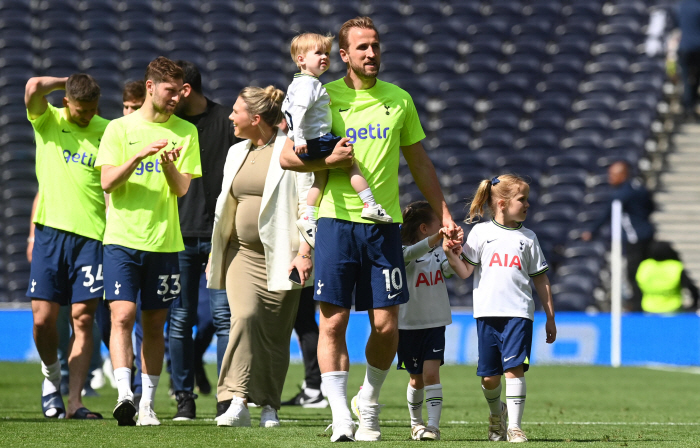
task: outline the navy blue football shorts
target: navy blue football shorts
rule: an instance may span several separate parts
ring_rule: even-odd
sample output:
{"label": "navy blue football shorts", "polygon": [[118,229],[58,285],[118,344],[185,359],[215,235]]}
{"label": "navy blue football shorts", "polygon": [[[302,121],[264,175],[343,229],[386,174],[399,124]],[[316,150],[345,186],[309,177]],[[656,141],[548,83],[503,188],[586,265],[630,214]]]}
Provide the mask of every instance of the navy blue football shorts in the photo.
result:
{"label": "navy blue football shorts", "polygon": [[318,138],[307,140],[307,153],[298,155],[299,158],[303,160],[311,160],[324,159],[330,155],[342,137],[335,136],[331,133],[328,133]]}
{"label": "navy blue football shorts", "polygon": [[533,327],[533,322],[529,319],[518,317],[484,317],[477,318],[478,352],[479,356],[477,370],[477,375],[482,377],[502,375],[506,370],[523,365],[525,371],[529,370],[529,360],[531,351]]}
{"label": "navy blue football shorts", "polygon": [[401,242],[399,224],[364,224],[330,218],[321,218],[318,222],[315,251],[315,300],[330,303],[350,310],[353,303],[353,290],[355,290],[355,310],[360,311],[398,305],[407,302],[409,298]]}
{"label": "navy blue football shorts", "polygon": [[128,248],[118,245],[110,244],[104,246],[104,265],[105,299],[109,301],[124,300],[136,303],[140,291],[141,305],[141,310],[153,310],[169,308],[174,300],[179,297],[181,290],[179,263],[177,252],[169,253],[150,252]]}
{"label": "navy blue football shorts", "polygon": [[26,295],[31,298],[55,302],[62,306],[80,302],[101,297],[103,293],[103,249],[101,241],[50,227],[36,224],[29,283]]}
{"label": "navy blue football shorts", "polygon": [[445,333],[445,326],[432,328],[413,330],[399,330],[399,341],[397,354],[398,358],[398,363],[397,368],[400,370],[406,370],[412,374],[423,374],[423,361],[434,360],[440,360],[440,365],[444,365]]}

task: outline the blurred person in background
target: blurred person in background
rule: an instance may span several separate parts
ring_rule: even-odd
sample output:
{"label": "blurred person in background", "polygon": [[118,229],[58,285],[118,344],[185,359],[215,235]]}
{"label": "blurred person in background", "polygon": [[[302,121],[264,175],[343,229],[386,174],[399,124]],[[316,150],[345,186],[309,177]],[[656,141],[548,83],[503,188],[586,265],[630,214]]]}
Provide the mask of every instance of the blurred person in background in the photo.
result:
{"label": "blurred person in background", "polygon": [[637,270],[640,264],[647,256],[647,249],[654,236],[655,230],[649,218],[654,209],[653,197],[643,185],[633,182],[630,178],[630,165],[625,161],[615,161],[608,169],[608,181],[611,186],[610,202],[598,220],[593,223],[589,229],[581,234],[581,240],[590,241],[598,230],[611,219],[611,208],[613,200],[620,200],[622,204],[622,227],[625,237],[626,246],[627,276],[629,284],[632,288],[632,297],[629,305],[630,311],[641,311],[641,293],[636,281]]}
{"label": "blurred person in background", "polygon": [[661,241],[655,241],[650,244],[648,251],[648,258],[641,262],[636,274],[636,279],[642,294],[641,306],[643,311],[649,313],[671,313],[684,311],[684,304],[683,289],[687,289],[692,297],[692,304],[686,308],[696,310],[700,294],[697,287],[688,275],[678,254],[672,247],[670,243]]}
{"label": "blurred person in background", "polygon": [[682,99],[682,102],[686,119],[696,120],[698,116],[695,109],[698,99],[698,89],[700,86],[700,1],[696,0],[683,0],[678,4],[676,21],[681,32],[680,42],[678,48],[678,61],[681,71],[681,75],[684,87]]}

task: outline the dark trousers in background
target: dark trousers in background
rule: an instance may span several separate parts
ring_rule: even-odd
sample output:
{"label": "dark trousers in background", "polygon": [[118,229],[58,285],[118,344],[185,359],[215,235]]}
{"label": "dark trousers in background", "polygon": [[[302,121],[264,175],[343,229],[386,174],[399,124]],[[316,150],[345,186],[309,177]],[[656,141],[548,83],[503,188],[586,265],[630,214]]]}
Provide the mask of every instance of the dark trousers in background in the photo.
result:
{"label": "dark trousers in background", "polygon": [[700,86],[700,50],[695,51],[685,51],[679,52],[678,57],[684,89],[683,91],[682,102],[685,114],[694,114],[696,105],[698,100],[698,89]]}
{"label": "dark trousers in background", "polygon": [[319,329],[316,319],[316,303],[313,298],[314,296],[314,287],[307,287],[302,289],[297,315],[294,325],[294,329],[299,339],[301,349],[305,368],[305,382],[307,388],[316,389],[320,389],[321,383],[321,374],[318,362],[317,353],[319,334]]}
{"label": "dark trousers in background", "polygon": [[[200,285],[204,269],[208,261],[211,248],[211,243],[209,239],[201,238],[183,238],[185,250],[178,254],[181,274],[180,278],[181,290],[180,295],[174,302],[170,312],[169,328],[168,332],[171,364],[171,372],[174,392],[186,391],[193,392],[195,379],[195,359],[201,360],[201,356],[211,340],[212,335],[216,333],[219,338],[217,345],[217,354],[222,343],[227,344],[227,337],[220,333],[215,325],[219,316],[213,315],[221,312],[218,302],[215,309],[212,305],[210,313],[214,322],[198,324],[198,316]],[[214,303],[217,298],[212,299],[212,295],[216,295],[219,291],[209,290],[210,301],[201,304],[207,306]],[[193,339],[192,332],[194,325],[198,325],[198,336],[197,345]],[[230,327],[230,310],[227,323]]]}

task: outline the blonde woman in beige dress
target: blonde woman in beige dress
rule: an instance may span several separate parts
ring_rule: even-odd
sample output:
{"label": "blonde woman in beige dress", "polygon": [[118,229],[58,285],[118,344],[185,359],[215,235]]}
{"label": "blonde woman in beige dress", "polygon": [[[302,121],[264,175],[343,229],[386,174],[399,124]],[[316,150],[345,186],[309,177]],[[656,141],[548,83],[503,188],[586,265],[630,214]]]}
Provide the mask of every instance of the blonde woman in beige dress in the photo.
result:
{"label": "blonde woman in beige dress", "polygon": [[281,105],[285,93],[270,86],[266,88],[248,87],[242,90],[234,105],[231,116],[236,136],[247,140],[232,146],[226,159],[222,192],[217,201],[209,271],[209,288],[226,289],[231,310],[231,330],[219,377],[217,398],[222,409],[230,402],[226,411],[217,418],[217,426],[251,426],[248,401],[262,406],[261,427],[279,427],[277,411],[280,407],[281,393],[288,367],[290,340],[302,286],[289,282],[291,269],[297,267],[302,284],[313,285],[311,249],[299,234],[295,222],[305,211],[307,193],[313,182],[313,174],[286,171],[281,168],[279,158],[286,139],[285,133],[279,130],[278,125],[282,120]]}

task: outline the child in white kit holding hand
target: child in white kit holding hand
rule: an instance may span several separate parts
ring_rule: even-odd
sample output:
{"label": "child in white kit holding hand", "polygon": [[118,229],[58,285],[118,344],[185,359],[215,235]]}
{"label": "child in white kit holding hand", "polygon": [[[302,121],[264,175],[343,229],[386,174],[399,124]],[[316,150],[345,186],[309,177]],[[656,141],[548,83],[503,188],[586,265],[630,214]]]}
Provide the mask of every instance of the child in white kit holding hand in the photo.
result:
{"label": "child in white kit holding hand", "polygon": [[[522,225],[528,210],[529,187],[525,180],[517,176],[508,174],[481,181],[471,205],[469,217],[465,222],[472,223],[489,211],[493,217],[491,221],[477,224],[469,234],[464,249],[445,239],[443,247],[451,264],[460,261],[453,269],[462,278],[468,278],[474,271],[474,317],[477,321],[478,345],[478,362],[477,375],[482,377],[482,389],[490,409],[488,438],[492,441],[528,442],[521,425],[526,395],[525,374],[529,367],[535,304],[529,282],[532,278],[546,315],[546,343],[553,343],[556,338],[556,328],[549,280],[545,273],[549,269],[536,235]],[[506,373],[506,405],[501,400],[501,376]]]}
{"label": "child in white kit holding hand", "polygon": [[[310,33],[306,33],[297,36],[292,40],[290,53],[292,58],[300,69],[300,73],[295,74],[283,103],[282,110],[286,118],[289,129],[288,137],[294,141],[294,150],[298,157],[305,160],[313,160],[327,158],[341,139],[330,132],[332,122],[330,106],[330,97],[318,78],[322,74],[329,68],[333,37]],[[351,184],[365,205],[361,213],[362,218],[379,223],[392,223],[393,220],[375,200],[371,190],[358,165],[355,161],[347,170]],[[296,223],[308,245],[315,246],[316,214],[328,177],[328,170],[314,171],[314,183],[307,196],[307,213]]]}
{"label": "child in white kit holding hand", "polygon": [[[455,274],[450,264],[462,265],[458,258],[447,259],[441,244],[444,236],[440,220],[427,201],[417,201],[408,205],[404,211],[401,233],[410,301],[399,306],[399,322],[398,369],[409,371],[410,381],[407,388],[407,399],[411,422],[411,436],[413,440],[440,440],[439,422],[441,415],[443,396],[439,373],[439,368],[444,362],[445,334],[446,326],[452,323],[450,306],[445,279]],[[428,410],[428,424],[424,424],[422,410],[424,399]],[[461,229],[455,244],[459,249],[463,236]]]}

